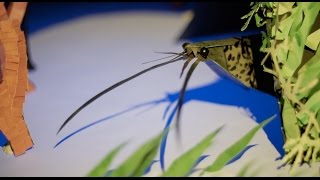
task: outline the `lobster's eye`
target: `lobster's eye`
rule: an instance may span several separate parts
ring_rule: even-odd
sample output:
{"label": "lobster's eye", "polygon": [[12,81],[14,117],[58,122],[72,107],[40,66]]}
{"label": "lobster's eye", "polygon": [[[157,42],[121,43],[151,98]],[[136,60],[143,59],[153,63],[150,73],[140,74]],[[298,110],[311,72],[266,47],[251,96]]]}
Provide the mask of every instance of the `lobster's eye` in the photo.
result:
{"label": "lobster's eye", "polygon": [[182,48],[185,49],[187,45],[191,44],[189,42],[185,42],[184,44],[183,42]]}
{"label": "lobster's eye", "polygon": [[200,50],[199,54],[205,59],[206,59],[209,53],[209,49],[205,47],[202,47]]}

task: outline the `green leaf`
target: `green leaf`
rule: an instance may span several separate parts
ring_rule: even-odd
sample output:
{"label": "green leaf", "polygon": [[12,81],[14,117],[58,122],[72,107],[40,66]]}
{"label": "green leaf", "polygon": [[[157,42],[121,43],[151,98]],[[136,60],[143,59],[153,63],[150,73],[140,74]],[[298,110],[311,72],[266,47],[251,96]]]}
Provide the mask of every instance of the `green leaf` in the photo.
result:
{"label": "green leaf", "polygon": [[298,77],[296,85],[293,90],[298,94],[296,94],[299,99],[303,98],[304,97],[309,97],[313,94],[320,89],[320,85],[319,81],[320,77],[320,70],[319,72],[320,66],[320,47],[318,47],[318,48],[315,55],[306,63],[302,66],[298,72]]}
{"label": "green leaf", "polygon": [[311,57],[309,61],[305,63],[303,67],[299,69],[299,75],[302,75],[303,73],[310,72],[308,71],[312,68],[319,68],[320,66],[319,62],[320,54],[320,48],[318,47],[314,56],[312,58]]}
{"label": "green leaf", "polygon": [[221,131],[222,127],[220,127],[212,133],[211,133],[198,143],[198,144],[176,159],[164,173],[163,176],[166,177],[179,177],[186,176],[190,171],[193,166],[197,160],[202,154],[211,144],[214,137]]}
{"label": "green leaf", "polygon": [[242,25],[241,31],[244,31],[246,29],[250,22],[253,15],[258,11],[259,7],[259,3],[256,3],[255,5],[251,7],[251,11],[247,14],[241,17],[241,19],[247,19],[247,20],[243,26]]}
{"label": "green leaf", "polygon": [[251,10],[248,14],[240,18],[243,19],[248,18],[244,25],[242,26],[241,31],[244,31],[246,29],[250,22],[253,15],[254,15],[255,11],[256,10]]}
{"label": "green leaf", "polygon": [[125,177],[142,176],[144,172],[144,171],[150,164],[156,155],[157,154],[159,145],[162,138],[163,133],[160,134],[145,143],[138,148],[134,153],[117,168],[112,172],[110,176],[113,177]]}
{"label": "green leaf", "polygon": [[262,18],[256,13],[254,16],[255,16],[256,26],[259,27],[264,26],[262,25],[266,24],[266,21]]}
{"label": "green leaf", "polygon": [[318,29],[318,30],[314,32],[308,36],[306,42],[306,46],[307,46],[311,49],[315,51],[319,45],[320,41],[320,29]]}
{"label": "green leaf", "polygon": [[[306,103],[305,105],[305,109],[306,109],[316,114],[320,109],[320,102],[319,104],[320,96],[320,91],[317,91],[316,93],[312,95]],[[303,110],[301,111],[297,114],[297,118],[301,120],[308,121],[307,118],[308,120],[308,116]],[[307,124],[307,122],[303,122],[303,124]]]}
{"label": "green leaf", "polygon": [[283,72],[284,77],[292,77],[293,73],[296,71],[299,66],[301,62],[304,50],[306,40],[319,12],[320,8],[320,4],[319,3],[309,2],[298,2],[297,11],[295,14],[294,20],[291,28],[289,34],[289,38],[293,39],[292,40],[289,47],[288,61],[284,64],[282,74]]}
{"label": "green leaf", "polygon": [[316,116],[316,119],[319,125],[320,125],[320,112],[318,112]]}
{"label": "green leaf", "polygon": [[290,39],[286,38],[281,44],[277,45],[276,49],[273,49],[277,55],[277,56],[279,60],[279,62],[283,63],[287,63],[286,62],[288,58],[289,48],[290,43]]}
{"label": "green leaf", "polygon": [[240,19],[245,19],[251,16],[251,15],[253,11],[250,11],[249,13],[241,17]]}
{"label": "green leaf", "polygon": [[294,108],[291,105],[285,97],[282,113],[282,116],[283,126],[285,133],[286,138],[289,139],[295,139],[301,137],[300,129],[297,123],[297,120]]}
{"label": "green leaf", "polygon": [[[237,177],[254,177],[259,175],[257,174],[263,172],[263,167],[259,166],[261,167],[253,169],[255,166],[256,168],[255,160],[254,162],[253,160],[249,162],[242,167],[238,172],[236,176]],[[250,170],[251,172],[251,173],[249,172]]]}
{"label": "green leaf", "polygon": [[259,51],[263,52],[267,52],[267,48],[271,47],[270,46],[270,40],[267,36],[265,32],[262,31],[261,34],[262,32],[262,44],[259,50]]}
{"label": "green leaf", "polygon": [[319,134],[316,129],[314,125],[310,130],[310,132],[309,133],[312,138],[317,139],[318,138],[318,134]]}
{"label": "green leaf", "polygon": [[115,148],[109,153],[105,156],[103,160],[94,168],[89,172],[87,176],[90,177],[101,177],[105,175],[109,167],[109,166],[116,155],[121,149],[125,144],[121,144]]}
{"label": "green leaf", "polygon": [[256,2],[251,2],[250,5],[251,7],[252,5],[251,10],[251,11],[245,15],[241,17],[241,19],[245,19],[253,15],[253,14],[259,6],[258,4],[253,4]]}
{"label": "green leaf", "polygon": [[251,130],[240,139],[220,154],[212,164],[205,169],[205,171],[212,172],[214,172],[220,170],[232,159],[243,150],[244,150],[256,133],[257,131],[268,123],[277,116],[275,115],[273,115],[273,116],[265,120]]}
{"label": "green leaf", "polygon": [[279,2],[279,7],[278,14],[281,15],[292,11],[292,8],[295,3],[296,2]]}
{"label": "green leaf", "polygon": [[[292,24],[290,30],[287,37],[284,38],[287,39],[286,45],[285,43],[280,49],[282,49],[286,51],[282,52],[287,54],[287,56],[282,57],[286,59],[281,59],[281,61],[285,62],[285,63],[282,69],[282,74],[283,74],[285,78],[291,77],[297,68],[300,64],[303,50],[304,48],[304,44],[302,44],[303,40],[303,36],[297,36],[297,34],[302,34],[298,32],[300,27],[303,22],[303,14],[301,6],[299,6],[295,8],[294,9],[290,17],[288,17],[288,20],[286,25],[290,26],[291,22]],[[280,35],[279,40],[283,36],[284,36],[281,32],[279,35]],[[288,21],[292,18],[293,21]],[[278,55],[281,56],[282,54]],[[278,39],[277,36],[276,39]]]}
{"label": "green leaf", "polygon": [[[294,20],[295,14],[292,15],[286,18],[281,20],[279,23],[276,39],[277,40],[281,40],[288,39],[288,35],[292,26]],[[295,13],[296,13],[296,11],[292,12]],[[272,27],[275,28],[275,27],[276,26]]]}

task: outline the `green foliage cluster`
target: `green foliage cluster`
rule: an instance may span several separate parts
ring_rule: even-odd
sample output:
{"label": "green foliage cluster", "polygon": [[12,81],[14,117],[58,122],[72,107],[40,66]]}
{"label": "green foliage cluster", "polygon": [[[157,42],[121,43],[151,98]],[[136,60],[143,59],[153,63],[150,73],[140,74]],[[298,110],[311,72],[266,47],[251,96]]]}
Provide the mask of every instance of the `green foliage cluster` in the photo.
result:
{"label": "green foliage cluster", "polygon": [[[320,79],[320,52],[319,48],[320,34],[320,18],[319,14],[320,6],[320,2],[251,2],[251,11],[240,19],[248,19],[241,30],[245,30],[253,16],[257,27],[265,26],[266,31],[262,33],[263,42],[260,51],[267,53],[261,64],[264,68],[264,71],[274,75],[275,82],[275,89],[281,91],[281,97],[279,100],[282,111],[282,118],[285,135],[285,142],[284,149],[286,153],[282,160],[284,164],[292,164],[292,172],[300,165],[305,162],[309,164],[320,160],[320,88],[319,77]],[[264,66],[265,60],[271,55],[273,68],[269,69]]]}
{"label": "green foliage cluster", "polygon": [[[167,132],[163,132],[142,145],[114,170],[110,171],[109,167],[116,155],[124,147],[124,143],[118,146],[108,153],[99,164],[89,172],[88,176],[93,177],[136,177],[143,176],[146,168],[150,165],[152,161],[157,155],[162,137]],[[182,177],[191,175],[195,167],[197,161],[206,150],[211,146],[213,141],[216,136],[223,128],[222,126],[205,137],[197,144],[174,160],[171,164],[169,168],[164,171],[161,176],[164,177]],[[227,163],[244,150],[258,131],[268,123],[275,118],[275,114],[273,116],[265,120],[253,128],[241,138],[225,150],[219,154],[215,160],[208,166],[206,168],[200,169],[200,174],[207,172],[215,172],[221,170]],[[244,169],[238,174],[245,177],[247,169]],[[109,173],[107,173],[109,169]]]}

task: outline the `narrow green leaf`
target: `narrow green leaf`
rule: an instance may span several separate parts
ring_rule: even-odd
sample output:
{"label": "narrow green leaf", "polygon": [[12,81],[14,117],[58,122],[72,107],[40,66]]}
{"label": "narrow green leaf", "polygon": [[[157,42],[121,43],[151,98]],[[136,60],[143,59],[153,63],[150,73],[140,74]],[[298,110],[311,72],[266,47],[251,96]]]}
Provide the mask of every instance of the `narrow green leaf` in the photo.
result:
{"label": "narrow green leaf", "polygon": [[162,134],[156,136],[142,145],[117,168],[112,172],[110,176],[113,177],[125,177],[142,176],[144,172],[144,171],[150,164],[156,155],[158,151],[158,149],[163,133],[160,133]]}
{"label": "narrow green leaf", "polygon": [[236,176],[237,177],[244,177],[249,176],[247,175],[249,170],[251,169],[252,165],[250,164],[246,164],[245,166],[240,169]]}
{"label": "narrow green leaf", "polygon": [[245,19],[251,16],[252,16],[253,12],[253,10],[251,11],[247,14],[241,17],[240,19]]}
{"label": "narrow green leaf", "polygon": [[255,16],[256,26],[259,27],[264,26],[262,25],[266,24],[266,21],[256,13],[254,16]]}
{"label": "narrow green leaf", "polygon": [[90,177],[101,177],[105,175],[109,167],[109,166],[116,155],[121,149],[125,144],[123,144],[125,143],[121,144],[115,148],[109,153],[105,156],[103,160],[94,168],[89,172],[87,176]]}
{"label": "narrow green leaf", "polygon": [[259,4],[256,4],[250,8],[253,9],[247,14],[241,17],[241,19],[245,19],[248,18],[244,25],[242,26],[241,31],[244,31],[247,27],[249,24],[251,20],[251,19],[256,12],[257,12],[259,8]]}
{"label": "narrow green leaf", "polygon": [[[158,146],[154,146],[153,148],[144,155],[139,166],[138,166],[132,174],[133,177],[139,177],[143,175],[145,171],[154,159],[158,151]],[[159,142],[160,144],[160,141]]]}
{"label": "narrow green leaf", "polygon": [[247,146],[258,130],[264,126],[277,116],[275,115],[273,115],[273,116],[265,120],[251,130],[240,139],[220,154],[214,162],[209,166],[204,171],[213,172],[217,171],[223,168],[227,163],[228,162],[243,150]]}
{"label": "narrow green leaf", "polygon": [[250,177],[249,170],[252,170],[252,168],[254,165],[254,161],[251,161],[246,164],[237,172],[236,177]]}
{"label": "narrow green leaf", "polygon": [[251,12],[246,15],[240,18],[243,19],[248,18],[244,25],[242,26],[241,31],[244,31],[248,26],[250,22],[252,17],[254,14],[254,10],[251,11]]}
{"label": "narrow green leaf", "polygon": [[301,137],[300,129],[298,125],[296,116],[295,111],[287,99],[284,99],[284,103],[282,113],[283,126],[285,133],[285,135],[287,139],[295,139]]}
{"label": "narrow green leaf", "polygon": [[212,133],[211,133],[199,142],[198,144],[176,159],[164,173],[163,176],[166,177],[182,177],[187,175],[190,171],[194,164],[197,160],[202,154],[211,144],[214,137],[221,131],[222,127],[220,127]]}
{"label": "narrow green leaf", "polygon": [[320,125],[320,113],[319,111],[316,115],[316,119],[319,125]]}

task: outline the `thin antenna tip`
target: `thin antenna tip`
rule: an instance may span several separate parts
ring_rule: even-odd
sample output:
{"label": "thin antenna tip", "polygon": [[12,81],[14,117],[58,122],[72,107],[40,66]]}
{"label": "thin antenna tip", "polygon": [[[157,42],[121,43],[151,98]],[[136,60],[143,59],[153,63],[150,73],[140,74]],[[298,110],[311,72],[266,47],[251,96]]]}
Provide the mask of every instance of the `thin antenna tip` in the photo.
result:
{"label": "thin antenna tip", "polygon": [[59,133],[62,129],[62,127],[60,127],[56,134],[57,136]]}

